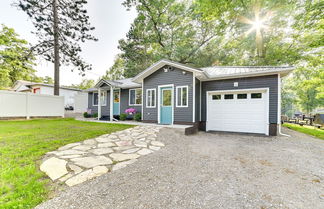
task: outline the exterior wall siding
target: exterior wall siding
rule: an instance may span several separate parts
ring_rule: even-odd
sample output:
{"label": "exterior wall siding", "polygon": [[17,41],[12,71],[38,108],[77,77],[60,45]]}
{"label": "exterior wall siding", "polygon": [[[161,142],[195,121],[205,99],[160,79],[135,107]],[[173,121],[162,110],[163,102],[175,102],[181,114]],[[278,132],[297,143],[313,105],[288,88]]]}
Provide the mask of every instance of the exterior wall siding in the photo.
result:
{"label": "exterior wall siding", "polygon": [[[202,107],[202,111],[201,122],[205,122],[207,117],[206,113],[207,109],[206,104],[206,91],[225,90],[247,89],[254,88],[269,88],[269,124],[277,123],[278,98],[278,75],[270,75],[268,76],[252,77],[223,80],[207,81],[202,83],[202,102],[201,100]],[[234,87],[233,82],[238,82],[239,87]]]}
{"label": "exterior wall siding", "polygon": [[[134,106],[135,105],[129,105],[129,89],[121,89],[120,94],[120,113],[124,113],[126,109],[130,108],[134,108],[138,111],[136,112],[141,112],[141,109],[142,105],[138,105]],[[102,106],[102,116],[109,116],[110,114],[110,91],[107,91],[107,104],[106,106]],[[88,95],[88,108],[92,110],[90,111],[93,113],[97,113],[98,111],[98,106],[93,106],[93,92],[89,92]]]}
{"label": "exterior wall siding", "polygon": [[[121,96],[120,101],[120,113],[125,113],[125,110],[129,108],[135,108],[137,112],[141,112],[142,106],[143,105],[129,105],[129,89],[121,89],[120,98]],[[143,101],[142,102],[143,104]]]}
{"label": "exterior wall siding", "polygon": [[[158,86],[161,85],[173,84],[174,86],[174,123],[192,123],[193,117],[193,73],[186,71],[184,75],[182,70],[175,68],[167,72],[164,72],[164,68],[170,66],[164,66],[144,79],[143,104],[144,104],[143,113],[143,120],[148,121],[153,121],[158,122]],[[188,85],[188,107],[176,107],[176,86],[185,86]],[[146,89],[156,89],[156,108],[146,108]]]}
{"label": "exterior wall siding", "polygon": [[195,92],[196,90],[195,97],[195,105],[196,103],[195,110],[195,122],[198,122],[200,118],[200,104],[201,106],[200,101],[200,82],[197,78],[196,80],[195,83],[196,81]]}
{"label": "exterior wall siding", "polygon": [[[110,91],[106,91],[107,93],[106,101],[106,105],[101,107],[101,112],[102,116],[109,116],[110,114]],[[93,106],[93,92],[89,92],[88,95],[88,108],[91,109],[91,113],[93,114],[94,113],[98,113],[98,106]],[[102,91],[104,91],[103,89]]]}

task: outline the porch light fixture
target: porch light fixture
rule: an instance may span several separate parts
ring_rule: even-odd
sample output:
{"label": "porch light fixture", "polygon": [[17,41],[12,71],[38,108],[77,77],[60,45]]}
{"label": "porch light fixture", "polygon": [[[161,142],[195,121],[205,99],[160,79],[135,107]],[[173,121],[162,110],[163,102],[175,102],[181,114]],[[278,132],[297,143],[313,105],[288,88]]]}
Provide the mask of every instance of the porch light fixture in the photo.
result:
{"label": "porch light fixture", "polygon": [[168,68],[164,68],[164,72],[168,72]]}
{"label": "porch light fixture", "polygon": [[182,74],[185,75],[186,75],[187,72],[186,71],[182,71]]}

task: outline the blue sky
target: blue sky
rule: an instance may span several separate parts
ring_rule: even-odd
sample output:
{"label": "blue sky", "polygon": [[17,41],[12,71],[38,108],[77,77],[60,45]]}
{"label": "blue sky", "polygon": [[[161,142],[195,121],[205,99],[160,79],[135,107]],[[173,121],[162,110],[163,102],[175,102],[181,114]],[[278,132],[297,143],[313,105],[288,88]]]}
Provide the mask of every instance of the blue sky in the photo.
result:
{"label": "blue sky", "polygon": [[[118,47],[118,40],[125,37],[130,26],[136,16],[136,10],[128,11],[121,4],[122,0],[89,0],[87,7],[91,24],[97,29],[92,33],[100,40],[96,42],[88,42],[83,45],[83,50],[82,55],[84,59],[93,65],[93,70],[86,73],[86,78],[91,79],[98,79],[98,77],[103,75],[108,68],[112,65],[115,57],[119,52]],[[31,43],[36,43],[37,41],[36,37],[31,33],[34,29],[26,14],[11,5],[15,0],[1,0],[0,5],[0,24],[5,24],[6,26],[14,28],[21,38],[25,39]],[[63,67],[61,70],[61,85],[66,85],[79,83],[82,78],[77,71],[71,72],[71,68]],[[53,65],[41,59],[37,60],[37,75],[42,76],[49,76],[53,77]]]}

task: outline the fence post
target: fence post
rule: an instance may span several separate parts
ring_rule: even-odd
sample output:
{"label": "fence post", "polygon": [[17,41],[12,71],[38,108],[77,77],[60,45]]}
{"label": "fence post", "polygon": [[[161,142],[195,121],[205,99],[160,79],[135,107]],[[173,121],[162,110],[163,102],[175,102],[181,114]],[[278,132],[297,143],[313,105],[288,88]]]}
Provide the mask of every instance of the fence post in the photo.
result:
{"label": "fence post", "polygon": [[30,97],[28,92],[26,92],[26,118],[27,120],[30,119],[29,110],[29,97]]}
{"label": "fence post", "polygon": [[62,118],[65,118],[65,110],[64,105],[65,107],[64,98],[63,96],[60,98],[62,102],[63,110]]}

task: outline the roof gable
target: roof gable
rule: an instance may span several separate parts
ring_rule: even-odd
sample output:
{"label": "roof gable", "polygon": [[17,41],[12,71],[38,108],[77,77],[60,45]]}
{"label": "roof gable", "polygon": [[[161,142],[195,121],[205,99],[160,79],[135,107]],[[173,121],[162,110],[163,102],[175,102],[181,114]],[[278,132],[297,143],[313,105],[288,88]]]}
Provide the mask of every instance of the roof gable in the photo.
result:
{"label": "roof gable", "polygon": [[95,88],[98,88],[105,84],[106,85],[110,87],[123,88],[131,88],[140,87],[141,85],[132,81],[133,78],[126,78],[128,79],[113,80],[109,80],[101,79],[95,86]]}
{"label": "roof gable", "polygon": [[203,73],[204,72],[200,69],[197,69],[192,67],[186,66],[186,65],[175,62],[168,60],[163,59],[155,63],[148,68],[143,71],[133,78],[133,81],[139,83],[141,83],[143,79],[147,77],[164,66],[168,65],[174,67],[191,72]]}

